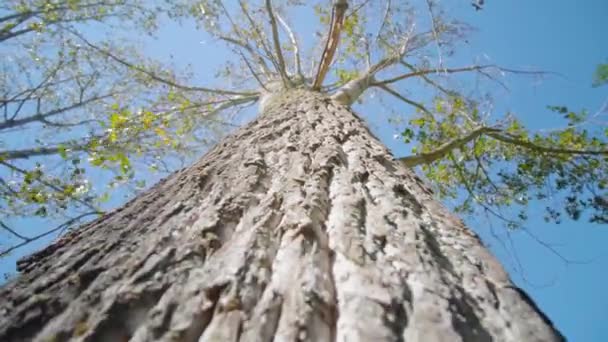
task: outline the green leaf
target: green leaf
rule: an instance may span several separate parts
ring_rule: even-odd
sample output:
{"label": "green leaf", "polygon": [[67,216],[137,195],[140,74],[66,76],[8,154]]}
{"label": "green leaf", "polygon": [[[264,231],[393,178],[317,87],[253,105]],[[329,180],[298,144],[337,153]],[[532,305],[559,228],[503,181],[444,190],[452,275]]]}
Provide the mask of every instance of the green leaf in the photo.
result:
{"label": "green leaf", "polygon": [[597,66],[594,75],[593,83],[591,84],[595,87],[598,87],[608,83],[608,63],[602,63]]}

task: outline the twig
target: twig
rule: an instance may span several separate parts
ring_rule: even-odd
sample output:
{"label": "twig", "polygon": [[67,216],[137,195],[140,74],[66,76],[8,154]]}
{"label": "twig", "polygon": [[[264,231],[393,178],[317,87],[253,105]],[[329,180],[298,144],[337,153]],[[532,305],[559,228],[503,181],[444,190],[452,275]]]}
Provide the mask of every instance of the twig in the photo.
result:
{"label": "twig", "polygon": [[300,56],[298,43],[296,38],[291,28],[285,20],[281,17],[279,13],[276,13],[276,16],[279,22],[283,27],[287,33],[290,39],[292,47],[293,47],[295,72],[298,75],[303,78],[304,77],[302,73]]}
{"label": "twig", "polygon": [[18,233],[6,225],[4,222],[0,221],[0,227],[22,240],[27,241],[31,240],[29,239],[31,238],[22,235]]}
{"label": "twig", "polygon": [[22,242],[16,245],[12,246],[7,249],[0,252],[0,258],[19,248],[24,246],[29,243],[49,235],[55,232],[63,229],[75,223],[83,218],[87,216],[95,215],[99,215],[100,213],[96,211],[92,211],[94,212],[89,212],[85,213],[73,218],[54,228],[38,235],[31,237],[27,238]]}
{"label": "twig", "polygon": [[283,82],[283,86],[287,87],[290,85],[290,81],[286,71],[285,63],[281,48],[280,42],[280,38],[277,25],[276,20],[272,6],[271,0],[265,0],[265,4],[268,14],[272,32],[274,46],[279,66],[279,73]]}
{"label": "twig", "polygon": [[88,46],[94,50],[108,57],[122,65],[128,68],[142,73],[154,80],[185,91],[197,91],[227,95],[249,95],[256,94],[256,92],[244,92],[211,88],[194,86],[186,86],[161,77],[152,72],[137,66],[118,57],[110,52],[99,47],[90,42],[76,31],[66,28],[66,30],[80,39]]}
{"label": "twig", "polygon": [[421,104],[407,98],[385,85],[377,85],[377,87],[378,87],[385,91],[404,102],[419,109],[420,110],[429,115],[433,114]]}

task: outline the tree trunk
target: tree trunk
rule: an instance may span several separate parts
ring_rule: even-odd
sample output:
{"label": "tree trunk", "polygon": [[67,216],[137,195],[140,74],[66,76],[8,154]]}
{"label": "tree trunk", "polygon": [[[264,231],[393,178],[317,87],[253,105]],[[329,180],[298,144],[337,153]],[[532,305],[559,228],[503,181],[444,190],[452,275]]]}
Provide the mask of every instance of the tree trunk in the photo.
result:
{"label": "tree trunk", "polygon": [[433,199],[432,194],[413,173],[397,162],[350,110],[315,93],[295,89],[272,97],[261,116],[223,141],[193,166],[175,173],[123,207],[68,234],[45,249],[19,262],[22,275],[0,290],[0,341],[333,341],[559,341],[563,338],[523,291],[513,285],[505,271],[464,224]]}

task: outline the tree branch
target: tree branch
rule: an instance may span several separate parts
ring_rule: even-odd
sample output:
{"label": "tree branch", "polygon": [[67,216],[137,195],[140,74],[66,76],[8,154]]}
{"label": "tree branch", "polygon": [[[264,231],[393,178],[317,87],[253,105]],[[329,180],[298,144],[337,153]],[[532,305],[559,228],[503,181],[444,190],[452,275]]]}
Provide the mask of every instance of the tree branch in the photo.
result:
{"label": "tree branch", "polygon": [[[398,159],[409,167],[414,167],[423,164],[430,164],[442,158],[454,149],[461,147],[480,136],[485,135],[508,144],[514,145],[538,152],[554,154],[585,155],[608,156],[608,150],[576,150],[572,149],[556,148],[540,146],[531,142],[512,137],[506,134],[503,130],[496,128],[482,126],[461,137],[448,141],[432,151]],[[484,169],[487,179],[489,177]]]}
{"label": "tree branch", "polygon": [[412,100],[409,99],[403,96],[389,87],[385,85],[379,85],[378,87],[382,89],[395,97],[412,106],[417,108],[427,114],[432,115],[432,113],[421,104]]}
{"label": "tree branch", "polygon": [[[236,39],[228,36],[220,35],[218,37],[223,40],[227,42],[235,45],[239,48],[243,48],[254,58],[255,58],[265,76],[268,78],[270,78],[272,74],[266,63],[260,53],[254,50],[251,46],[246,40],[247,38],[242,35],[241,31],[232,18],[230,14],[224,4],[220,2],[223,11],[231,25],[232,29],[235,33],[240,39]],[[242,8],[243,12],[249,17],[248,13],[245,8]],[[245,59],[245,58],[241,52],[241,56]]]}
{"label": "tree branch", "polygon": [[87,144],[85,143],[83,144],[69,144],[46,147],[37,147],[26,149],[18,150],[0,151],[0,160],[4,161],[8,160],[23,159],[28,159],[32,157],[41,156],[52,155],[57,154],[67,149],[74,151],[82,151],[87,148]]}
{"label": "tree branch", "polygon": [[[101,213],[98,209],[88,202],[79,198],[69,195],[67,196],[76,202],[77,202],[83,205],[91,210],[96,212]],[[3,160],[0,160],[0,164],[12,170],[21,174],[26,175],[28,172],[25,170],[15,166]],[[37,179],[37,181],[46,186],[58,192],[58,193],[65,194],[64,189],[54,184],[48,182],[42,179]]]}
{"label": "tree branch", "polygon": [[93,215],[99,215],[100,213],[96,211],[93,211],[85,213],[70,219],[62,224],[56,227],[38,235],[31,237],[24,237],[24,241],[16,245],[10,247],[5,250],[0,251],[0,258],[19,248],[24,246],[31,242],[32,242],[49,235],[53,233],[64,229],[76,223],[85,217]]}
{"label": "tree branch", "polygon": [[339,43],[341,31],[344,21],[346,9],[347,11],[348,5],[347,0],[336,0],[332,10],[330,29],[318,68],[317,74],[313,82],[312,90],[320,90],[320,89],[331,64]]}
{"label": "tree branch", "polygon": [[276,20],[272,6],[271,0],[265,0],[265,4],[268,14],[272,32],[273,40],[276,56],[278,61],[279,73],[283,82],[283,85],[286,87],[290,86],[290,82],[287,73],[285,63],[280,44],[280,38],[279,34]]}
{"label": "tree branch", "polygon": [[522,140],[515,137],[510,136],[503,132],[500,131],[496,132],[488,132],[487,135],[497,140],[510,144],[518,146],[532,150],[537,152],[541,152],[555,154],[583,155],[591,155],[602,156],[600,155],[608,156],[608,150],[580,150],[560,148],[556,148],[541,146],[535,144],[529,141]]}
{"label": "tree branch", "polygon": [[268,78],[272,74],[266,63],[261,55],[252,48],[249,44],[237,39],[222,35],[217,37],[218,38],[236,46],[236,48],[242,48],[246,50],[256,61],[264,75]]}
{"label": "tree branch", "polygon": [[0,227],[7,231],[11,234],[22,240],[27,241],[31,240],[29,239],[31,238],[22,235],[18,233],[14,230],[6,225],[4,222],[0,221]]}
{"label": "tree branch", "polygon": [[19,119],[10,119],[0,123],[0,130],[8,129],[38,121],[47,123],[49,122],[45,122],[48,118],[83,106],[96,101],[113,96],[115,94],[108,94],[101,96],[96,96],[83,101],[64,107],[54,109],[44,113],[39,113],[32,115]]}
{"label": "tree branch", "polygon": [[492,132],[500,131],[499,129],[488,127],[479,127],[465,135],[447,142],[443,144],[436,149],[432,151],[398,159],[406,166],[413,167],[423,164],[430,164],[444,157],[453,150],[461,147],[480,136]]}
{"label": "tree branch", "polygon": [[[432,80],[426,75],[420,75],[421,78],[432,86],[438,89],[445,94],[449,96],[453,96],[457,94],[455,91],[452,91],[445,88],[436,82]],[[402,65],[414,72],[418,71],[417,70],[414,66],[402,60],[400,63]]]}
{"label": "tree branch", "polygon": [[276,13],[276,16],[280,23],[283,27],[287,33],[291,42],[292,48],[293,46],[295,73],[301,77],[304,78],[302,73],[300,57],[299,48],[297,40],[291,28],[285,20],[281,17],[279,13]]}
{"label": "tree branch", "polygon": [[[266,55],[266,58],[271,61],[271,62],[277,71],[279,70],[278,62],[275,59],[269,47],[267,46],[265,36],[261,30],[260,30],[255,21],[251,16],[243,0],[239,0],[239,3],[241,10],[247,19],[252,29],[257,37],[259,37],[259,41],[254,40],[259,44]],[[239,32],[237,28],[235,32]]]}
{"label": "tree branch", "polygon": [[[387,85],[405,79],[418,76],[423,76],[431,74],[438,74],[443,73],[448,74],[472,71],[481,71],[485,69],[491,68],[496,69],[500,71],[518,74],[534,74],[538,75],[545,74],[548,72],[538,71],[531,71],[519,70],[504,68],[494,65],[482,65],[478,66],[472,66],[459,68],[433,69],[417,70],[413,72],[394,77],[389,79],[377,81],[374,85],[383,84]],[[413,68],[413,66],[409,65],[408,68]]]}
{"label": "tree branch", "polygon": [[89,41],[80,34],[70,29],[66,29],[71,33],[76,36],[92,49],[106,56],[120,64],[128,68],[144,74],[154,80],[184,91],[196,91],[219,94],[226,95],[250,95],[257,94],[257,92],[244,92],[210,88],[204,87],[188,86],[182,85],[170,80],[161,77],[152,72],[144,69],[122,59],[108,51],[95,45]]}
{"label": "tree branch", "polygon": [[[355,79],[348,82],[336,91],[332,98],[343,105],[350,105],[367,89],[376,83],[375,78],[376,74],[386,68],[400,61],[406,52],[410,39],[410,35],[409,32],[398,49],[390,47],[394,51],[393,55],[387,56],[367,69],[367,71]],[[403,99],[402,96],[396,95],[399,98],[410,104],[415,106],[422,110],[426,111],[422,105],[417,104],[411,100]],[[394,95],[397,94],[389,88],[385,90]]]}

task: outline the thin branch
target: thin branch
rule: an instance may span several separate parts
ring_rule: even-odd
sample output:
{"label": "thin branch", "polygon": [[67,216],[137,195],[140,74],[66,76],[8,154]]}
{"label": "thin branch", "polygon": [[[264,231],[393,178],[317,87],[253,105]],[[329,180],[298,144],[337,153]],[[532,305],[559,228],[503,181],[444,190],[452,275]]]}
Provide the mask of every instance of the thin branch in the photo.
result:
{"label": "thin branch", "polygon": [[19,126],[38,121],[43,122],[50,117],[84,106],[90,103],[110,97],[115,94],[107,94],[102,96],[96,96],[80,102],[64,107],[54,109],[44,113],[39,113],[32,115],[19,119],[10,119],[0,123],[0,130],[2,130]]}
{"label": "thin branch", "polygon": [[432,26],[432,32],[436,45],[438,56],[439,68],[443,67],[442,53],[441,48],[441,44],[439,40],[439,36],[438,35],[435,15],[434,15],[432,7],[433,7],[432,0],[426,0],[426,3]]}
{"label": "thin branch", "polygon": [[385,26],[388,19],[389,13],[390,15],[392,2],[391,0],[387,0],[386,5],[386,6],[383,18],[381,22],[381,24],[375,36],[374,40],[377,41],[379,38]]}
{"label": "thin branch", "polygon": [[270,77],[272,73],[268,67],[262,56],[249,45],[249,44],[237,39],[227,36],[222,35],[217,38],[231,44],[235,45],[237,49],[243,48],[253,57],[255,58],[260,68],[266,77]]}
{"label": "thin branch", "polygon": [[529,141],[522,140],[515,137],[510,136],[505,133],[501,132],[488,132],[487,135],[497,140],[529,149],[538,152],[557,154],[580,155],[585,155],[608,156],[608,150],[579,150],[560,148],[556,148],[541,146],[535,144]]}
{"label": "thin branch", "polygon": [[[251,27],[255,33],[258,38],[259,36],[259,44],[266,55],[266,58],[271,61],[271,62],[277,71],[279,70],[278,62],[277,62],[272,53],[270,48],[267,46],[265,36],[258,26],[256,22],[252,17],[249,12],[243,0],[239,0],[239,3],[241,10],[247,19]],[[237,27],[235,30],[237,33],[240,32]]]}
{"label": "thin branch", "polygon": [[50,155],[54,155],[66,150],[77,151],[82,151],[87,148],[87,144],[85,143],[83,144],[70,144],[60,145],[48,147],[37,147],[25,149],[17,150],[0,151],[0,160],[4,161],[8,160],[23,159],[28,159],[33,157]]}
{"label": "thin branch", "polygon": [[0,227],[7,231],[18,238],[22,240],[27,241],[31,239],[18,233],[14,230],[7,226],[4,222],[0,221]]}
{"label": "thin branch", "polygon": [[163,83],[181,90],[188,91],[197,91],[227,95],[252,95],[257,93],[255,92],[244,92],[210,88],[204,87],[186,86],[161,77],[152,72],[137,66],[115,55],[108,51],[97,46],[90,42],[80,34],[70,29],[66,29],[81,40],[88,46],[94,50],[108,57],[122,65],[130,69],[137,71],[146,75],[152,79],[161,83]]}
{"label": "thin branch", "polygon": [[285,63],[281,48],[280,42],[280,38],[279,34],[276,20],[272,6],[271,0],[265,0],[265,4],[266,8],[268,14],[272,32],[272,36],[276,55],[278,62],[279,70],[278,70],[282,80],[285,87],[288,87],[290,84],[289,78],[287,74]]}
{"label": "thin branch", "polygon": [[408,104],[417,108],[427,114],[432,115],[432,113],[421,104],[407,98],[385,85],[380,85],[376,86],[378,87],[385,91],[404,102]]}
{"label": "thin branch", "polygon": [[[232,18],[229,12],[221,1],[220,4],[224,13],[231,25],[233,30],[240,39],[236,39],[231,37],[220,35],[218,37],[223,40],[230,43],[235,45],[240,48],[243,48],[248,51],[251,56],[255,58],[265,76],[270,79],[271,74],[270,70],[267,65],[260,53],[254,50],[251,46],[246,40],[248,39],[242,35],[241,31]],[[241,10],[246,11],[244,8]]]}
{"label": "thin branch", "polygon": [[496,194],[501,194],[502,190],[497,186],[489,174],[489,173],[485,167],[484,168],[483,162],[480,157],[474,154],[474,156],[479,166],[485,177],[487,182],[493,187]]}
{"label": "thin branch", "polygon": [[31,27],[29,27],[16,31],[8,31],[7,33],[1,34],[0,35],[0,42],[17,37],[18,36],[34,31],[35,29]]}
{"label": "thin branch", "polygon": [[345,19],[347,19],[358,13],[359,11],[369,3],[370,3],[370,0],[366,0],[357,6],[351,11],[346,15]]}
{"label": "thin branch", "polygon": [[[46,186],[62,194],[65,194],[64,189],[54,184],[48,182],[42,179],[37,179],[37,181]],[[68,194],[68,197],[77,202],[94,211],[100,213],[99,210],[89,203],[83,200]],[[4,161],[5,160],[0,160],[0,164],[5,166],[10,169],[24,175],[28,173],[26,170],[22,169]]]}
{"label": "thin branch", "polygon": [[[434,69],[417,70],[413,72],[394,77],[389,79],[376,81],[379,84],[389,84],[397,82],[401,80],[418,76],[426,76],[424,75],[443,73],[448,74],[464,72],[473,71],[481,71],[485,69],[492,68],[507,72],[513,73],[524,74],[543,74],[546,72],[536,71],[529,71],[509,69],[499,67],[495,65],[481,65],[479,66],[475,65],[473,66],[457,68],[448,68],[440,70]],[[403,64],[411,68],[413,68],[413,66],[407,64]]]}
{"label": "thin branch", "polygon": [[296,38],[291,28],[285,20],[281,17],[279,13],[276,13],[276,16],[279,22],[283,27],[287,33],[291,42],[293,49],[294,57],[295,73],[301,77],[304,78],[302,73],[300,56],[298,43]]}
{"label": "thin branch", "polygon": [[32,237],[28,237],[22,242],[7,249],[0,252],[0,257],[7,255],[14,250],[15,250],[28,244],[29,243],[37,240],[61,230],[74,224],[81,220],[82,218],[93,215],[97,215],[101,214],[97,211],[93,211],[84,213],[67,221],[60,225],[56,227],[38,235]]}
{"label": "thin branch", "polygon": [[389,84],[397,82],[405,79],[414,77],[419,76],[425,76],[425,75],[442,73],[451,74],[461,72],[481,70],[482,69],[496,66],[492,65],[475,65],[468,67],[460,68],[444,69],[440,71],[436,69],[431,69],[419,70],[384,80],[378,81],[377,84]]}
{"label": "thin branch", "polygon": [[[426,75],[422,74],[424,75],[419,75],[424,81],[428,83],[432,86],[438,89],[445,94],[449,96],[453,96],[457,94],[455,91],[452,91],[445,88],[436,82],[431,79]],[[418,70],[412,65],[402,60],[400,63],[402,65],[409,69],[413,72],[417,72]]]}

